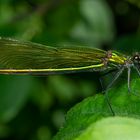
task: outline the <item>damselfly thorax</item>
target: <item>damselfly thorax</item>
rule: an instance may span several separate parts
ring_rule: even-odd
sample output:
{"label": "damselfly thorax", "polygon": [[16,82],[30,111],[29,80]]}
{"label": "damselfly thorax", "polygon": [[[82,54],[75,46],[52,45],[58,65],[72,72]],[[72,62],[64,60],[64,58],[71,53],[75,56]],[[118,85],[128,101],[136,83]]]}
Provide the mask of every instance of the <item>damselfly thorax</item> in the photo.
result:
{"label": "damselfly thorax", "polygon": [[130,93],[130,80],[131,68],[134,68],[137,72],[140,77],[139,64],[140,66],[140,54],[137,52],[135,53],[131,56],[126,56],[121,54],[117,52],[117,53],[112,51],[108,51],[107,53],[108,55],[106,56],[108,56],[105,63],[106,65],[110,65],[110,67],[115,67],[119,70],[118,71],[114,77],[114,78],[111,82],[107,87],[108,90],[112,85],[115,82],[125,69],[127,69],[128,73],[128,89]]}

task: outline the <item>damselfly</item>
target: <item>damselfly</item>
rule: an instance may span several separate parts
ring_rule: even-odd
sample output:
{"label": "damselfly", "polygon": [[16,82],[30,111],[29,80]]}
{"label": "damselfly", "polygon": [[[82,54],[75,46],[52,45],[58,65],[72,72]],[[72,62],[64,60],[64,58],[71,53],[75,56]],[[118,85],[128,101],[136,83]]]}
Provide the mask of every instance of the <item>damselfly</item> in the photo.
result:
{"label": "damselfly", "polygon": [[[108,90],[126,68],[128,71],[128,89],[130,92],[130,78],[131,68],[134,68],[140,76],[139,65],[140,67],[140,54],[137,52],[129,56],[119,53],[118,52],[109,50],[110,51],[106,51],[99,49],[94,48],[76,47],[57,47],[59,48],[52,47],[30,42],[25,42],[12,39],[8,38],[0,38],[0,74],[33,74],[40,75],[57,74],[70,73],[79,72],[90,71],[88,72],[97,71],[109,71],[113,69],[117,69],[118,71],[114,77],[114,78],[110,84],[109,84],[107,88]],[[108,96],[106,96],[107,101],[113,115],[115,115],[108,98]]]}
{"label": "damselfly", "polygon": [[139,67],[140,63],[140,54],[136,53],[131,56],[126,56],[118,52],[109,50],[110,51],[106,51],[99,49],[92,48],[76,47],[60,47],[58,48],[54,47],[50,47],[43,45],[35,43],[28,42],[24,42],[8,38],[0,38],[0,74],[46,74],[44,75],[52,74],[56,74],[71,73],[78,72],[91,71],[89,72],[96,71],[103,71],[115,69],[119,69],[118,70],[114,79],[110,84],[108,88],[112,85],[124,70],[125,69],[129,70],[128,71],[128,88],[130,91],[130,76],[131,68],[134,68],[138,73],[140,75]]}

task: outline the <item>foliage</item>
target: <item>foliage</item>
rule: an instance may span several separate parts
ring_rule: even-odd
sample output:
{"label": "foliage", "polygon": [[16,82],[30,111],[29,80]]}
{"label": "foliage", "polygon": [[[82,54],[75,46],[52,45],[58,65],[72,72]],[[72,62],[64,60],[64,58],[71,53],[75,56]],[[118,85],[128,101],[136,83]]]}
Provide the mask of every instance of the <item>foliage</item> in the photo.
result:
{"label": "foliage", "polygon": [[[97,140],[103,137],[105,138],[103,139],[112,139],[112,138],[116,133],[118,136],[116,139],[124,140],[124,137],[131,137],[132,140],[132,134],[134,135],[137,133],[133,130],[134,133],[126,133],[132,130],[131,121],[127,121],[127,117],[133,117],[135,129],[139,130],[140,125],[139,124],[140,121],[137,121],[136,118],[139,119],[140,117],[140,112],[139,108],[140,104],[140,98],[136,95],[134,95],[133,92],[129,95],[128,94],[127,84],[122,85],[119,89],[118,91],[117,88],[113,88],[106,94],[108,94],[110,103],[114,113],[115,113],[115,116],[120,116],[120,118],[114,118],[109,106],[106,101],[107,101],[104,95],[97,95],[94,97],[90,97],[78,104],[69,111],[66,117],[66,122],[63,128],[61,128],[59,132],[54,139],[55,140],[61,140],[59,139],[68,140],[72,140],[76,138],[79,140],[83,140],[84,138],[89,140],[93,139]],[[133,88],[130,90],[134,91],[135,90],[134,94],[136,94],[137,89],[139,89],[140,80],[136,79],[138,80],[133,80],[131,84]],[[102,119],[108,117],[111,116],[111,120],[104,120],[106,124],[104,124]],[[110,128],[117,124],[118,130]],[[105,133],[107,133],[110,132],[109,136]],[[136,122],[138,122],[138,125],[135,125]],[[97,131],[96,129],[97,125],[98,125]],[[106,135],[106,138],[103,136]],[[135,136],[138,137],[139,135]],[[117,121],[116,123],[114,122]],[[123,128],[125,127],[126,129]]]}

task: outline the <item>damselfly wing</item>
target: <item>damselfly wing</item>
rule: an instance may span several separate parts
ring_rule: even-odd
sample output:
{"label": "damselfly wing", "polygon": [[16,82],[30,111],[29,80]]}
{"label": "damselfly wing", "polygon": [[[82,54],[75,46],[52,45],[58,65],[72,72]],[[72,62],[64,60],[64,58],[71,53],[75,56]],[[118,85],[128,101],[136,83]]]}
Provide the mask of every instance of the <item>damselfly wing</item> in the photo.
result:
{"label": "damselfly wing", "polygon": [[45,74],[69,73],[73,72],[88,71],[100,71],[113,68],[112,67],[118,66],[118,64],[123,64],[126,59],[123,55],[117,54],[110,51],[105,51],[98,49],[93,48],[75,47],[58,47],[60,48],[50,47],[35,43],[28,42],[24,42],[12,39],[6,38],[0,38],[0,73],[3,74],[18,74],[22,73]]}
{"label": "damselfly wing", "polygon": [[115,51],[106,51],[99,49],[94,48],[78,47],[51,47],[35,43],[29,42],[25,42],[12,39],[8,38],[0,38],[0,74],[54,74],[58,74],[78,72],[89,71],[102,71],[114,69],[118,69],[118,72],[110,85],[116,80],[126,67],[128,70],[128,88],[130,84],[130,77],[131,67],[135,68],[140,76],[139,68],[140,60],[140,54],[136,53],[131,56],[126,56],[122,54]]}

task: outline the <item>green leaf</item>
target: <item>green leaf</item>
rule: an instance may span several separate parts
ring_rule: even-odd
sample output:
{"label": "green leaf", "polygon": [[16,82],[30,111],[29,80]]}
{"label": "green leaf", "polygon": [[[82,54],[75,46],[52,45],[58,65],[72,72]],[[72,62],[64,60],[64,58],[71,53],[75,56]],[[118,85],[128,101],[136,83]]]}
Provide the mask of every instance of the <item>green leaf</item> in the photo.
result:
{"label": "green leaf", "polygon": [[90,125],[86,131],[77,138],[75,140],[108,140],[138,140],[140,137],[139,128],[140,130],[140,120],[136,119],[129,118],[125,117],[108,117],[110,118],[103,119],[94,123]]}
{"label": "green leaf", "polygon": [[[89,126],[102,118],[108,117],[113,115],[111,111],[104,95],[100,94],[99,94],[94,97],[90,97],[78,104],[70,110],[67,114],[66,118],[66,122],[54,138],[54,140],[61,140],[59,139],[68,140],[72,140],[80,135],[85,132],[85,131]],[[140,118],[140,108],[139,110],[140,102],[140,97],[137,96],[132,93],[138,94],[139,89],[140,81],[139,79],[134,79],[131,83],[132,92],[130,95],[128,92],[127,83],[119,85],[119,88],[117,85],[110,90],[109,89],[108,95],[111,106],[115,114],[115,116],[125,116],[129,117]]]}

